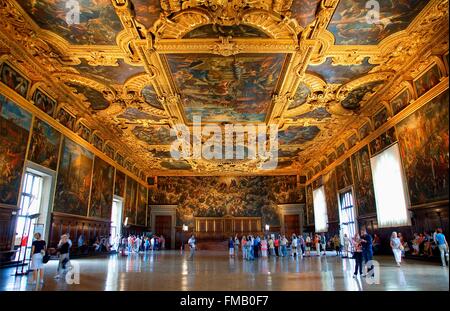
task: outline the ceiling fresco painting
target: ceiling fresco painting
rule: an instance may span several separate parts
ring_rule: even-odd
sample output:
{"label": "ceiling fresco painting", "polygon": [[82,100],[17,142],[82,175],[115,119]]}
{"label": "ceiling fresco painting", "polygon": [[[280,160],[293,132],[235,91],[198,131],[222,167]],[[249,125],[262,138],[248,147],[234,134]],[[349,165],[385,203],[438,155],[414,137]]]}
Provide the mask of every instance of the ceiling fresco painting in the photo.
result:
{"label": "ceiling fresco painting", "polygon": [[338,45],[375,45],[390,35],[408,27],[415,17],[425,6],[430,1],[416,0],[378,0],[380,8],[379,19],[379,23],[368,24],[366,17],[370,10],[366,8],[366,1],[341,0],[331,21],[328,30],[332,32]]}
{"label": "ceiling fresco painting", "polygon": [[[369,24],[365,18],[372,13],[364,1],[338,0],[256,0],[234,1],[211,0],[205,1],[181,0],[80,0],[80,23],[68,25],[66,0],[0,0],[0,65],[3,70],[13,72],[26,84],[21,84],[5,74],[0,79],[11,91],[21,86],[17,93],[47,114],[90,143],[98,142],[93,136],[100,137],[108,155],[123,167],[126,158],[129,168],[146,176],[189,175],[284,174],[311,175],[316,169],[321,170],[336,161],[336,148],[344,142],[351,148],[393,119],[394,115],[405,113],[421,95],[428,96],[447,78],[448,60],[448,0],[378,0],[380,7],[380,20]],[[253,159],[172,159],[169,149],[176,138],[170,135],[170,129],[181,122],[191,128],[193,117],[199,115],[203,123],[211,123],[223,129],[226,124],[274,124],[278,126],[278,165],[270,171],[263,170],[264,156]],[[376,116],[383,106],[389,108]]]}
{"label": "ceiling fresco painting", "polygon": [[145,69],[140,66],[133,66],[126,64],[123,60],[119,60],[116,66],[92,66],[88,64],[86,60],[82,60],[81,64],[73,67],[79,71],[79,72],[87,77],[95,79],[103,83],[111,84],[115,84],[122,85],[129,78],[136,75],[141,73],[145,73]]}
{"label": "ceiling fresco painting", "polygon": [[21,6],[38,25],[44,29],[51,31],[73,44],[104,45],[112,45],[116,44],[116,35],[123,29],[119,19],[116,14],[110,0],[78,0],[80,9],[79,24],[70,25],[66,22],[66,18],[68,11],[66,7],[67,0],[42,0],[36,1],[22,0],[18,0]]}
{"label": "ceiling fresco painting", "polygon": [[325,82],[335,84],[343,84],[348,82],[360,76],[369,72],[369,71],[376,66],[368,63],[368,58],[364,59],[361,64],[355,65],[334,65],[331,58],[327,58],[327,59],[323,64],[319,65],[310,65],[308,68],[308,72],[310,72],[319,75]]}
{"label": "ceiling fresco painting", "polygon": [[213,24],[201,26],[187,33],[183,38],[188,39],[211,38],[216,38],[220,36],[227,37],[227,36],[247,38],[270,38],[267,34],[260,30],[243,24],[234,26],[223,26]]}
{"label": "ceiling fresco painting", "polygon": [[183,106],[188,122],[193,122],[193,115],[200,115],[203,122],[264,122],[271,101],[271,97],[275,90],[286,55],[282,54],[272,54],[240,55],[233,57],[226,57],[210,55],[203,56],[195,55],[176,55],[172,54],[167,56],[168,64],[178,88],[183,95]]}
{"label": "ceiling fresco painting", "polygon": [[102,93],[90,87],[74,83],[69,82],[65,84],[75,91],[75,94],[79,94],[84,96],[90,104],[90,108],[94,110],[102,110],[108,108],[110,104],[108,100],[105,99]]}

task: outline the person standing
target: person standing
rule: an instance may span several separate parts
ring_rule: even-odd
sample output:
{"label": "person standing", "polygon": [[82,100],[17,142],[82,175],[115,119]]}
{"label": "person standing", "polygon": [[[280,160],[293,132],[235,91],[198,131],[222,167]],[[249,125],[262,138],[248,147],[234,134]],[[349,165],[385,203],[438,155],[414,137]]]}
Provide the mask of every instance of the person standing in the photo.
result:
{"label": "person standing", "polygon": [[303,235],[299,235],[298,238],[298,246],[297,246],[299,254],[299,257],[302,259],[304,255],[305,251],[305,241]]}
{"label": "person standing", "polygon": [[57,279],[61,277],[65,269],[66,271],[67,264],[69,264],[69,254],[70,244],[68,241],[67,234],[62,234],[61,239],[58,244],[57,248],[59,255],[59,261],[57,269],[57,273],[55,276],[56,280]]}
{"label": "person standing", "polygon": [[394,257],[398,267],[400,267],[401,266],[402,250],[403,247],[399,238],[398,237],[396,232],[394,231],[391,236],[390,245],[394,255]]}
{"label": "person standing", "polygon": [[46,251],[46,242],[41,239],[41,235],[38,231],[34,235],[34,239],[36,239],[32,242],[31,255],[31,268],[33,272],[32,284],[36,284],[36,282],[43,283],[44,275],[44,270],[43,257]]}
{"label": "person standing", "polygon": [[340,239],[338,235],[335,235],[333,238],[333,245],[335,249],[336,253],[336,256],[340,256],[341,254],[341,248]]}
{"label": "person standing", "polygon": [[188,244],[190,248],[190,251],[189,260],[193,260],[194,254],[195,254],[196,246],[196,241],[195,236],[193,233],[192,235],[188,241]]}
{"label": "person standing", "polygon": [[234,240],[234,249],[235,257],[237,257],[239,252],[239,243],[240,245],[239,239],[237,234],[236,233]]}
{"label": "person standing", "polygon": [[268,245],[269,249],[269,252],[270,256],[276,257],[275,256],[275,248],[274,241],[272,237],[269,237]]}
{"label": "person standing", "polygon": [[258,258],[259,256],[260,240],[259,236],[257,236],[253,241],[253,253],[255,258]]}
{"label": "person standing", "polygon": [[134,242],[135,246],[135,252],[138,253],[140,252],[141,241],[139,236],[137,236]]}
{"label": "person standing", "polygon": [[261,241],[261,254],[262,258],[267,258],[267,252],[268,246],[267,241],[265,237],[263,237],[263,239]]}
{"label": "person standing", "polygon": [[291,255],[294,259],[295,257],[296,259],[297,255],[298,240],[295,234],[292,235],[291,246]]}
{"label": "person standing", "polygon": [[440,252],[441,260],[443,268],[444,267],[446,267],[446,258],[448,255],[449,247],[448,249],[448,244],[446,240],[445,236],[442,232],[442,228],[438,228],[436,232],[435,239],[436,245],[437,245]]}
{"label": "person standing", "polygon": [[320,239],[318,234],[315,234],[314,239],[314,245],[316,249],[317,256],[320,256]]}
{"label": "person standing", "polygon": [[280,236],[277,236],[275,239],[274,244],[276,255],[276,257],[279,257],[280,255]]}
{"label": "person standing", "polygon": [[163,235],[161,235],[160,240],[160,249],[163,250],[165,249],[165,239]]}
{"label": "person standing", "polygon": [[281,256],[283,257],[287,257],[287,244],[288,240],[286,239],[285,235],[283,235],[280,241],[281,251]]}
{"label": "person standing", "polygon": [[311,238],[309,234],[307,234],[306,239],[306,246],[305,257],[306,255],[310,257],[311,255],[310,250],[311,252]]}
{"label": "person standing", "polygon": [[322,233],[320,237],[320,241],[321,247],[323,251],[323,255],[326,256],[326,248],[327,244],[326,237],[324,233]]}
{"label": "person standing", "polygon": [[[373,259],[373,253],[372,238],[367,232],[365,229],[362,229],[361,232],[362,251],[363,259],[364,263],[366,264]],[[373,265],[372,265],[368,268],[367,273],[368,273],[373,269]]]}
{"label": "person standing", "polygon": [[352,242],[354,251],[353,253],[353,257],[355,260],[355,269],[353,277],[356,278],[358,274],[358,269],[360,275],[363,275],[362,270],[362,245],[360,237],[358,233],[356,233],[354,237]]}
{"label": "person standing", "polygon": [[234,242],[232,237],[229,238],[229,244],[228,242],[229,248],[229,254],[230,258],[233,258],[234,256]]}
{"label": "person standing", "polygon": [[242,238],[241,242],[242,252],[243,259],[246,260],[247,258],[247,239],[245,235]]}

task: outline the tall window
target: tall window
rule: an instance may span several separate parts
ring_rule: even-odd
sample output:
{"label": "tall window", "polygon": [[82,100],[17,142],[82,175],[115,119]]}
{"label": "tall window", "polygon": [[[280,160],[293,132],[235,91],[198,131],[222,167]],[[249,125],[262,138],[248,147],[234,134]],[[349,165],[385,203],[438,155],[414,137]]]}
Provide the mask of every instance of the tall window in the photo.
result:
{"label": "tall window", "polygon": [[328,230],[328,222],[327,207],[325,195],[324,186],[321,186],[313,191],[314,218],[315,220],[315,231],[318,232],[327,232]]}
{"label": "tall window", "polygon": [[[42,195],[43,178],[41,176],[28,172],[26,172],[22,191],[20,199],[20,209],[18,215],[18,220],[17,220],[15,245],[25,247],[26,252],[22,251],[20,260],[26,255],[28,257],[32,241],[32,237],[29,236],[33,231],[34,224],[36,223],[36,219],[31,216],[38,214],[40,210]],[[18,252],[16,256],[20,254]]]}
{"label": "tall window", "polygon": [[345,192],[339,194],[340,202],[340,218],[341,230],[342,230],[341,234],[341,238],[343,238],[345,233],[350,239],[354,236],[356,232],[356,228],[355,217],[354,206],[352,192],[350,189],[349,191]]}
{"label": "tall window", "polygon": [[376,201],[378,224],[379,227],[386,227],[405,226],[410,224],[410,220],[408,216],[406,190],[404,186],[404,179],[399,151],[398,144],[395,144],[390,147],[379,154],[371,158],[371,164]]}

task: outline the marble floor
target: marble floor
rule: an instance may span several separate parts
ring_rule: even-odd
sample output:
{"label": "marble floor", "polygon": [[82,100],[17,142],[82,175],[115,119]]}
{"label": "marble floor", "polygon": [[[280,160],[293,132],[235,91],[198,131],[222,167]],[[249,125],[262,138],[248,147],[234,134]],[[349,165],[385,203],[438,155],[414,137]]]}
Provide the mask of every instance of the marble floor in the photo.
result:
{"label": "marble floor", "polygon": [[67,284],[65,278],[54,279],[57,265],[57,261],[50,261],[45,267],[45,281],[43,285],[30,285],[31,276],[13,276],[16,269],[8,268],[0,269],[0,291],[42,290],[47,291],[75,291],[79,290],[98,291],[135,290],[139,291],[190,290],[218,290],[241,291],[251,290],[298,291],[398,291],[449,291],[449,270],[436,263],[408,260],[399,268],[395,264],[392,256],[379,256],[374,258],[380,264],[379,284],[368,284],[365,278],[353,278],[354,260],[335,257],[331,252],[325,257],[308,257],[297,260],[293,258],[279,258],[259,259],[255,261],[244,261],[240,258],[229,259],[226,252],[206,251],[198,251],[193,261],[187,260],[187,254],[182,254],[178,251],[162,251],[164,252],[134,254],[124,257],[117,255],[106,257],[80,259],[72,260],[75,266],[79,268],[79,284]]}

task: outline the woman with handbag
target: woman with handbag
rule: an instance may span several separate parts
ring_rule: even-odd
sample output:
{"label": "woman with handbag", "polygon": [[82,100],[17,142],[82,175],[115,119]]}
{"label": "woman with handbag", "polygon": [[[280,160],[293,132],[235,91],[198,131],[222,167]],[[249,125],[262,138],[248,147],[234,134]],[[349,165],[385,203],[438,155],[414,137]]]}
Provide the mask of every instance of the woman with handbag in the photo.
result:
{"label": "woman with handbag", "polygon": [[[32,243],[32,247],[31,252],[32,256],[31,261],[31,268],[33,271],[33,277],[32,284],[36,284],[36,282],[39,282],[38,278],[40,279],[40,283],[43,283],[44,273],[43,264],[43,258],[45,254],[46,250],[46,242],[43,240],[41,240],[41,234],[37,232],[34,235],[35,240]],[[39,277],[38,276],[38,272],[39,273]]]}
{"label": "woman with handbag", "polygon": [[353,259],[355,259],[355,271],[353,277],[356,278],[358,274],[358,269],[360,275],[363,275],[362,268],[363,257],[362,254],[362,242],[360,237],[358,233],[356,233],[352,241],[354,250],[353,255]]}
{"label": "woman with handbag", "polygon": [[394,231],[391,236],[390,245],[392,249],[396,263],[399,268],[401,266],[401,262],[402,254],[403,247],[399,238],[398,237],[396,232]]}

